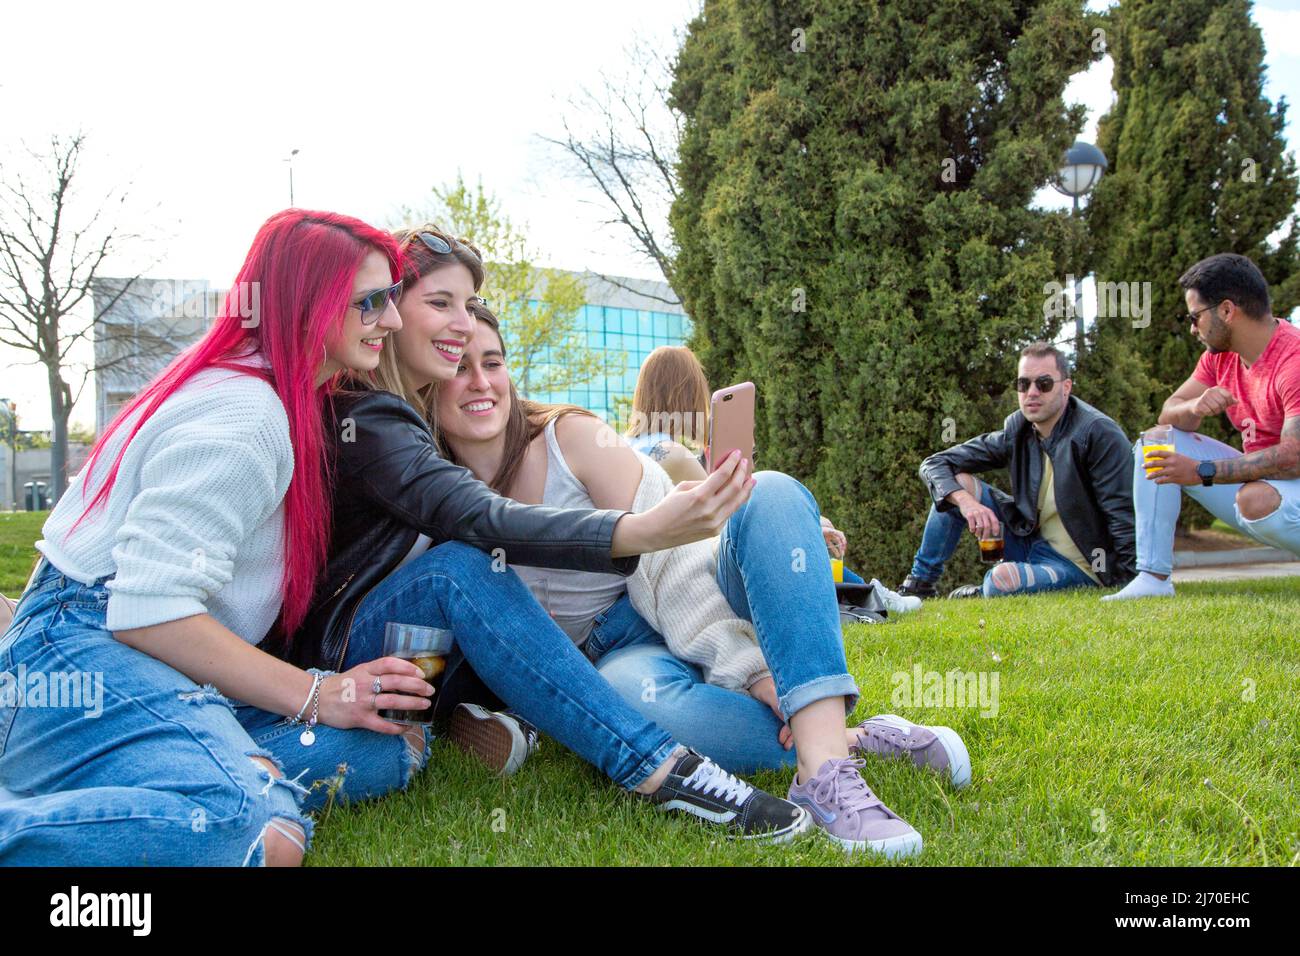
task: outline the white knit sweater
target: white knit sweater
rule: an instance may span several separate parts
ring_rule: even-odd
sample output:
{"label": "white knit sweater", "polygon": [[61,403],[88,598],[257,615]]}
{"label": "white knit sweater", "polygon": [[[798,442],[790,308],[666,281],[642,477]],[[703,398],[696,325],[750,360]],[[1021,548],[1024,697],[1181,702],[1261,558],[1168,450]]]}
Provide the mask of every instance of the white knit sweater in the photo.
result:
{"label": "white knit sweater", "polygon": [[285,409],[272,387],[255,376],[221,369],[201,371],[171,395],[145,423],[128,446],[111,493],[73,532],[72,527],[102,483],[132,425],[125,421],[96,462],[92,485],[83,489],[85,468],[56,505],[36,546],[54,566],[70,578],[86,584],[110,575],[107,626],[112,631],[147,626],[207,612],[245,641],[256,644],[266,635],[279,611],[284,562],[282,501],[292,476],[294,461]]}
{"label": "white knit sweater", "polygon": [[[646,622],[664,637],[667,647],[676,657],[699,666],[707,683],[742,692],[770,673],[750,622],[738,618],[716,582],[719,539],[715,537],[669,550],[642,555],[635,573],[628,580],[628,592],[633,606]],[[639,513],[653,507],[673,489],[673,482],[657,463],[639,453],[644,471],[631,510]]]}

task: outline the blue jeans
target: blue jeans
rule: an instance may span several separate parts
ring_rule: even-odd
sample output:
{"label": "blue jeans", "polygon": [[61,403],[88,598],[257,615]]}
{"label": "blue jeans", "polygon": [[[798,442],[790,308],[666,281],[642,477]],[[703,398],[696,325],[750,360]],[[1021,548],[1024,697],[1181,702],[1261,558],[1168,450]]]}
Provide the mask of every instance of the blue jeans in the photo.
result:
{"label": "blue jeans", "polygon": [[[750,500],[731,518],[722,532],[716,577],[735,614],[751,621],[774,681],[785,719],[812,703],[830,697],[845,697],[846,714],[857,704],[858,688],[847,670],[839,612],[815,499],[799,482],[779,472],[759,472]],[[681,742],[711,756],[718,763],[737,773],[794,766],[795,754],[781,747],[777,737],[784,723],[767,705],[746,693],[706,684],[697,667],[672,655],[661,637],[637,613],[626,595],[598,617],[583,649],[601,674],[626,701]]]}
{"label": "blue jeans", "polygon": [[[1216,517],[1245,534],[1266,544],[1300,556],[1300,479],[1261,479],[1278,493],[1282,502],[1275,512],[1253,521],[1242,517],[1236,503],[1236,496],[1243,484],[1191,485],[1159,484],[1146,478],[1141,441],[1134,446],[1134,495],[1136,518],[1136,565],[1139,570],[1165,575],[1172,573],[1175,528],[1184,492],[1200,503]],[[1201,461],[1241,457],[1240,451],[1212,438],[1172,428],[1175,453]]]}
{"label": "blue jeans", "polygon": [[345,668],[382,656],[385,625],[390,621],[451,629],[457,646],[483,683],[512,710],[598,768],[623,787],[633,790],[667,760],[677,745],[670,736],[624,702],[597,673],[574,643],[550,618],[518,576],[511,569],[494,570],[491,556],[463,543],[449,542],[435,547],[389,574],[359,604],[351,627]]}
{"label": "blue jeans", "polygon": [[[1020,586],[1009,590],[1004,589],[995,582],[992,570],[986,572],[982,585],[984,596],[993,597],[1011,594],[1026,594],[1096,585],[1095,581],[1082,571],[1076,564],[1052,548],[1037,531],[1025,536],[1015,534],[1006,524],[1005,517],[989,485],[980,480],[980,502],[996,513],[1004,535],[1004,561],[1016,564]],[[911,574],[920,580],[937,581],[968,528],[968,524],[956,509],[941,512],[932,504],[926,523],[920,547],[915,556]]]}
{"label": "blue jeans", "polygon": [[[302,813],[325,806],[331,788],[339,800],[372,798],[404,786],[428,754],[412,754],[404,736],[318,726],[313,747],[300,744],[301,727],[289,725],[284,717],[226,699],[211,686],[202,686],[158,659],[121,643],[106,629],[107,579],[88,585],[77,583],[46,561],[19,602],[13,622],[0,641],[0,784],[24,798],[0,804],[0,863],[11,865],[262,865],[267,827],[287,833],[280,820],[298,824],[310,842],[312,821]],[[270,759],[285,776],[276,779],[254,756]],[[347,764],[346,778],[340,778],[339,764]],[[80,682],[81,695],[66,690]],[[36,696],[41,685],[52,691]]]}

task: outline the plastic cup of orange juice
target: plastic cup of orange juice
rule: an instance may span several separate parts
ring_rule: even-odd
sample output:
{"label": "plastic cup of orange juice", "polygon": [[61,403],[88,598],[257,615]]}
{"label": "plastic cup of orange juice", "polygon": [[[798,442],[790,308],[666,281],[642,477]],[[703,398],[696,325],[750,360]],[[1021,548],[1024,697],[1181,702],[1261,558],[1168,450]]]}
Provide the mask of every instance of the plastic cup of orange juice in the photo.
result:
{"label": "plastic cup of orange juice", "polygon": [[1174,448],[1172,437],[1172,425],[1158,425],[1143,432],[1141,437],[1142,441],[1144,461],[1148,478],[1152,476],[1154,471],[1161,467],[1160,460],[1151,461],[1151,452],[1162,451],[1173,454]]}

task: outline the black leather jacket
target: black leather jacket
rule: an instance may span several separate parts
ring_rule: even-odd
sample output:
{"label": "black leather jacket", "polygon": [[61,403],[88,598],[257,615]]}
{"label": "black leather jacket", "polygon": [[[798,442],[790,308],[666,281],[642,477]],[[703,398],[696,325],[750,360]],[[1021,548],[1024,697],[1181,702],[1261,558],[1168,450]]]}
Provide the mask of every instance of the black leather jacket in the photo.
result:
{"label": "black leather jacket", "polygon": [[483,549],[504,548],[510,563],[631,575],[640,558],[611,558],[614,525],[625,512],[606,510],[574,510],[522,504],[496,494],[469,471],[440,457],[428,426],[414,408],[392,393],[358,386],[335,395],[325,423],[335,457],[332,527],[327,563],[306,618],[287,651],[280,637],[273,636],[267,649],[300,665],[342,670],[350,626],[357,606],[373,587],[398,566],[422,533],[431,537],[430,547],[456,539]]}
{"label": "black leather jacket", "polygon": [[[981,435],[923,460],[919,472],[940,512],[955,508],[944,499],[961,487],[954,477],[957,472],[976,474],[1006,467],[1010,473],[1011,494],[992,489],[1010,528],[1018,535],[1030,535],[1038,526],[1037,504],[1042,473],[1041,455],[1044,450],[1051,458],[1058,512],[1067,533],[1106,586],[1124,585],[1136,575],[1132,445],[1116,422],[1098,410],[1072,395],[1061,418],[1044,442],[1019,410],[1007,417],[1002,430]],[[1099,548],[1105,555],[1104,563],[1098,566],[1094,559]]]}

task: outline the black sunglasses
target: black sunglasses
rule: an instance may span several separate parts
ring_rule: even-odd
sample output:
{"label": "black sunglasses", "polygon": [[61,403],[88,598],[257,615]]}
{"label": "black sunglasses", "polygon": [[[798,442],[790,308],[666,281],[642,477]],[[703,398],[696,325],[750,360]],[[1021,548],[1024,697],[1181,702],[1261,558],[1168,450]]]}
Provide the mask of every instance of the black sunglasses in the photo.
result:
{"label": "black sunglasses", "polygon": [[395,304],[400,296],[404,284],[400,281],[390,287],[373,291],[367,294],[357,303],[353,303],[349,306],[360,310],[362,323],[367,326],[375,324],[387,307],[390,302]]}
{"label": "black sunglasses", "polygon": [[1052,392],[1055,382],[1062,381],[1066,379],[1056,379],[1047,375],[1043,375],[1031,380],[1025,377],[1018,377],[1015,381],[1016,390],[1021,393],[1027,393],[1031,384],[1035,385],[1040,393],[1046,394]]}
{"label": "black sunglasses", "polygon": [[1221,300],[1217,303],[1204,307],[1193,312],[1188,312],[1183,314],[1183,320],[1189,323],[1193,326],[1197,325],[1199,319],[1199,315],[1211,309],[1214,309],[1225,300]]}

